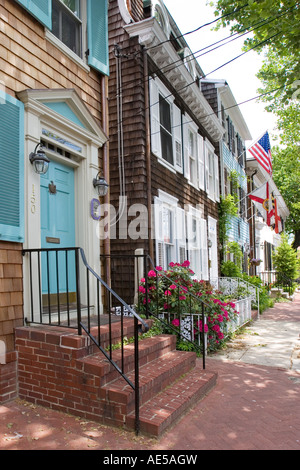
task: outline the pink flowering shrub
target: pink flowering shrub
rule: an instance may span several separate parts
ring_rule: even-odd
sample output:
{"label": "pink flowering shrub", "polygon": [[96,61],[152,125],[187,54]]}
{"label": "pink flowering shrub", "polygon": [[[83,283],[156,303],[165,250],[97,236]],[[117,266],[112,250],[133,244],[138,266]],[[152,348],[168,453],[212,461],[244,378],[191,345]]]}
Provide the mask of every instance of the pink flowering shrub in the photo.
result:
{"label": "pink flowering shrub", "polygon": [[212,351],[220,346],[224,340],[227,332],[227,324],[236,319],[237,313],[234,303],[227,301],[224,295],[220,292],[214,291],[209,283],[205,281],[199,281],[192,278],[194,274],[190,267],[189,260],[181,264],[177,263],[170,263],[168,271],[163,271],[161,267],[149,271],[147,278],[141,279],[139,287],[139,308],[141,313],[148,311],[148,313],[156,315],[164,313],[173,327],[180,332],[180,320],[184,314],[195,314],[194,329],[194,334],[195,342],[198,343],[198,336],[203,334],[203,326],[201,317],[202,311],[202,304],[205,303],[205,311],[206,323],[204,326],[204,331],[207,335],[207,340],[208,350]]}

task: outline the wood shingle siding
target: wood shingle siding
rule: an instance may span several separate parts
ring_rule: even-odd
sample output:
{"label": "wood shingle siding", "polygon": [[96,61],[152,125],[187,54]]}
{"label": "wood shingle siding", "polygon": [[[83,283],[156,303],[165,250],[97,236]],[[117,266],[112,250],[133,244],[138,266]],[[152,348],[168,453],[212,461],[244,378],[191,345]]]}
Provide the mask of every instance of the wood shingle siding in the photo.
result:
{"label": "wood shingle siding", "polygon": [[0,7],[0,80],[5,87],[6,92],[14,96],[18,92],[28,88],[32,89],[55,88],[74,88],[89,108],[96,120],[101,124],[101,107],[99,103],[101,96],[101,87],[98,73],[90,68],[89,73],[79,65],[66,56],[45,38],[45,28],[19,5],[13,0],[2,0]]}

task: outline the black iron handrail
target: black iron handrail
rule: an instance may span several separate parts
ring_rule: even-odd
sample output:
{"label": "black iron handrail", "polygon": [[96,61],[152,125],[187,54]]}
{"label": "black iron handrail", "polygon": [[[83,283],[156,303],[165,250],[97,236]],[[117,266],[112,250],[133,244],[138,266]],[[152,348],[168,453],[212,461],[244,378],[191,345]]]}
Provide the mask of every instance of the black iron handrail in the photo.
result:
{"label": "black iron handrail", "polygon": [[267,286],[273,285],[279,288],[287,288],[288,290],[289,295],[291,296],[293,292],[293,283],[296,282],[289,278],[285,273],[277,271],[265,271],[258,273],[258,275],[264,285],[269,285]]}
{"label": "black iron handrail", "polygon": [[[70,328],[77,328],[78,334],[82,336],[82,329],[86,333],[111,364],[135,392],[135,423],[136,433],[139,434],[139,354],[138,339],[139,333],[148,331],[149,327],[147,323],[112,289],[108,285],[88,264],[83,249],[79,247],[68,247],[70,248],[26,249],[23,250],[23,256],[29,253],[29,283],[31,310],[31,317],[24,320],[29,323],[45,324],[55,326],[62,326]],[[126,309],[133,318],[134,324],[134,383],[129,379],[124,370],[124,335],[123,310]],[[121,306],[121,313],[120,317],[121,329],[120,333],[121,339],[121,365],[119,365],[112,359],[112,323],[111,300],[113,297]],[[100,338],[101,317],[100,310],[100,285],[105,289],[107,302],[107,311],[109,318],[109,344],[108,348],[102,346]],[[70,261],[68,256],[70,252],[74,252],[75,271],[76,281],[76,326],[72,325],[70,317],[70,311],[71,307],[69,299],[70,295],[69,288],[69,271]],[[55,258],[56,298],[57,302],[58,318],[56,322],[53,322],[50,297],[50,274],[51,269],[49,261],[49,254],[54,252]],[[58,253],[65,252],[65,282],[64,293],[67,303],[66,309],[67,313],[67,322],[61,320],[60,283],[60,271],[58,261]],[[48,322],[45,322],[43,316],[42,295],[41,276],[42,276],[40,256],[43,252],[46,256],[46,260],[47,286],[48,310]],[[80,256],[86,271],[86,304],[84,307],[87,312],[87,325],[83,321],[82,314],[80,272]],[[95,307],[91,304],[90,293],[90,274],[95,279],[97,284],[96,305],[96,328],[98,332],[98,339],[92,333],[92,319],[94,322],[95,317],[91,315],[91,309]],[[37,272],[35,276],[37,284],[38,295],[39,315],[37,319],[34,313],[34,301],[33,262],[32,255],[36,253]]]}

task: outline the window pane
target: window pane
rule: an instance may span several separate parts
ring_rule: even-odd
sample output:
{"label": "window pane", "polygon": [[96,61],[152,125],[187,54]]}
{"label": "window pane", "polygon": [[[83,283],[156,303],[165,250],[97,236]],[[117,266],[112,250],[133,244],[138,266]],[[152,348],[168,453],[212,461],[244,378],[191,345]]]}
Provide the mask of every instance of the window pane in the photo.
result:
{"label": "window pane", "polygon": [[81,24],[79,20],[69,11],[64,7],[62,3],[74,10],[74,13],[79,15],[79,10],[75,10],[79,5],[78,0],[68,1],[61,2],[57,0],[53,0],[52,5],[52,33],[61,41],[75,53],[81,57]]}
{"label": "window pane", "polygon": [[59,18],[59,10],[58,5],[54,2],[53,1],[52,12],[52,32],[56,37],[60,38],[59,33],[60,35]]}
{"label": "window pane", "polygon": [[173,166],[173,151],[172,140],[172,136],[168,133],[162,128],[161,129],[161,139],[162,155],[163,159],[172,164]]}
{"label": "window pane", "polygon": [[160,122],[163,127],[168,131],[171,133],[171,117],[170,106],[168,102],[160,95],[159,99],[160,103]]}
{"label": "window pane", "polygon": [[79,0],[61,0],[75,15],[79,17]]}
{"label": "window pane", "polygon": [[73,52],[78,53],[79,53],[78,41],[77,36],[78,38],[78,26],[77,22],[68,15],[63,12],[62,15],[62,20],[63,24],[62,31],[62,42],[70,48]]}

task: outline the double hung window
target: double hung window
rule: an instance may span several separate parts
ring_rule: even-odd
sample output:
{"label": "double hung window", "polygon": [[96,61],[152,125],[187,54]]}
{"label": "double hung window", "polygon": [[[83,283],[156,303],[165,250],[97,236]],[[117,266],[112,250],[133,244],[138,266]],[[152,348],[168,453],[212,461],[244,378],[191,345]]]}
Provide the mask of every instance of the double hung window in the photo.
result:
{"label": "double hung window", "polygon": [[181,116],[181,110],[175,105],[174,100],[170,93],[160,80],[150,78],[150,99],[151,121],[151,150],[159,159],[162,164],[166,164],[171,169],[181,172],[183,171],[182,156]]}
{"label": "double hung window", "polygon": [[192,184],[196,186],[197,182],[197,135],[190,128],[188,132],[189,155],[189,163],[190,181]]}
{"label": "double hung window", "polygon": [[89,66],[106,75],[109,75],[108,38],[108,0],[16,0],[46,28],[45,33],[45,38],[53,44],[65,54],[85,69]]}
{"label": "double hung window", "polygon": [[52,33],[63,43],[76,54],[82,58],[82,22],[80,18],[81,11],[80,10],[80,0],[52,0]]}
{"label": "double hung window", "polygon": [[169,102],[161,95],[159,95],[160,124],[160,132],[161,144],[162,156],[164,160],[173,165],[174,164],[173,155],[172,131],[171,110],[171,106]]}

